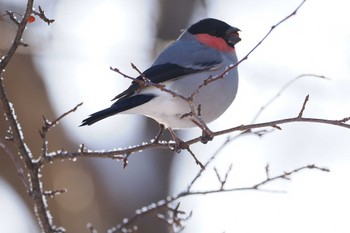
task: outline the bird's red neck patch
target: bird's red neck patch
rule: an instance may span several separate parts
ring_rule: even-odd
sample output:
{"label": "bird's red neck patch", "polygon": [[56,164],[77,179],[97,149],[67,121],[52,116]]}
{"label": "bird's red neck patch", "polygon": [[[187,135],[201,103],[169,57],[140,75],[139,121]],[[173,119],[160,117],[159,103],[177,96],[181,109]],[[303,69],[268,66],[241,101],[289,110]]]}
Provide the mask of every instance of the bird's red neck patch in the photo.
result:
{"label": "bird's red neck patch", "polygon": [[196,34],[195,36],[197,40],[204,44],[208,46],[224,52],[233,52],[234,50],[234,48],[230,47],[226,42],[224,39],[207,34]]}

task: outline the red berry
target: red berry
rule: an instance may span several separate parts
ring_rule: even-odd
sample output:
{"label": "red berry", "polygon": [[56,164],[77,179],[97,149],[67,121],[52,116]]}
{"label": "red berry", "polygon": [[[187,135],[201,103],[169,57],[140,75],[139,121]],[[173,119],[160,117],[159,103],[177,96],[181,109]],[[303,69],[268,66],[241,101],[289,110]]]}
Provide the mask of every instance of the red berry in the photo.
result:
{"label": "red berry", "polygon": [[28,23],[32,23],[37,19],[32,15],[30,15],[28,19]]}

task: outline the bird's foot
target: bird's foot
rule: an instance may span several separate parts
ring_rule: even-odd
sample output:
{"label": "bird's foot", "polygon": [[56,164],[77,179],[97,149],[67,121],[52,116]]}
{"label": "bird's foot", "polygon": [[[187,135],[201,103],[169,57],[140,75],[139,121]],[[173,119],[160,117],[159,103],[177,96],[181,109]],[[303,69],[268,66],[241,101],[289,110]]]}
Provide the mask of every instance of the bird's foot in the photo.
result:
{"label": "bird's foot", "polygon": [[165,126],[163,124],[159,124],[159,130],[154,140],[153,141],[154,144],[158,144],[159,142],[159,140],[163,133]]}
{"label": "bird's foot", "polygon": [[203,144],[205,144],[209,141],[210,141],[214,138],[214,134],[207,126],[204,122],[204,121],[201,120],[200,122],[194,119],[192,119],[192,122],[196,125],[201,129],[202,129],[202,137],[201,135],[200,139]]}
{"label": "bird's foot", "polygon": [[170,128],[168,128],[169,132],[171,135],[171,136],[175,143],[173,143],[169,144],[169,146],[171,150],[176,152],[179,153],[182,149],[186,149],[188,147],[185,142],[176,135],[174,131]]}
{"label": "bird's foot", "polygon": [[214,136],[214,133],[208,128],[202,130],[202,134],[201,139],[200,137],[202,143],[205,144],[209,141],[213,140]]}
{"label": "bird's foot", "polygon": [[175,152],[180,153],[182,149],[185,149],[187,147],[184,141],[178,138],[173,140],[175,141],[175,143],[169,144],[170,149]]}

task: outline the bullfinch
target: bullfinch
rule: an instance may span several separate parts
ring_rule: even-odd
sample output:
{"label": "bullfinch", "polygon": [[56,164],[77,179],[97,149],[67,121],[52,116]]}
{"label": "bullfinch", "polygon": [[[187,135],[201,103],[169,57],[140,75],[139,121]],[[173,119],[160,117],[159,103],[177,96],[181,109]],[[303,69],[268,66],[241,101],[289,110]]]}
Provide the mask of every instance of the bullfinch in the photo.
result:
{"label": "bullfinch", "polygon": [[[240,30],[222,21],[212,18],[206,18],[192,25],[186,30],[158,56],[152,66],[146,70],[138,77],[134,79],[129,87],[113,99],[114,103],[110,107],[92,114],[82,122],[81,126],[93,124],[103,119],[120,113],[125,114],[135,114],[147,116],[157,121],[161,127],[169,130],[172,135],[172,129],[181,129],[199,126],[203,129],[202,122],[206,124],[216,119],[226,111],[235,98],[238,86],[238,73],[236,67],[227,69],[238,62],[234,46],[241,40],[238,33]],[[185,99],[191,96],[193,97],[190,103]],[[189,114],[195,108],[197,115]],[[212,79],[217,79],[212,82],[207,82]]]}

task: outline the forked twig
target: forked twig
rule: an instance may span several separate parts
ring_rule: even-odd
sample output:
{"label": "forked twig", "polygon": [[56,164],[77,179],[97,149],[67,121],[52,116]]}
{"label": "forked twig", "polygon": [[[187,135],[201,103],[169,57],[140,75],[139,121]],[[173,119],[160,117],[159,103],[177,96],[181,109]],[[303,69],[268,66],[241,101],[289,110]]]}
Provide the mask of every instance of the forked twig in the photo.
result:
{"label": "forked twig", "polygon": [[256,114],[251,122],[252,123],[256,122],[256,121],[263,111],[279,98],[290,86],[300,79],[306,77],[314,77],[327,80],[331,79],[322,75],[310,74],[302,74],[292,79],[282,86],[278,92],[273,96],[262,106]]}
{"label": "forked twig", "polygon": [[39,12],[34,10],[33,9],[33,14],[37,16],[49,25],[55,21],[55,19],[50,19],[46,17],[45,12],[41,7],[40,5],[39,7]]}

